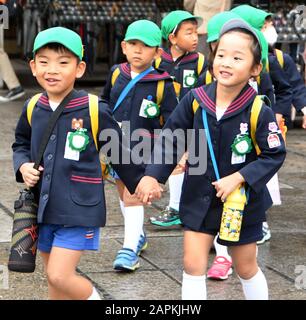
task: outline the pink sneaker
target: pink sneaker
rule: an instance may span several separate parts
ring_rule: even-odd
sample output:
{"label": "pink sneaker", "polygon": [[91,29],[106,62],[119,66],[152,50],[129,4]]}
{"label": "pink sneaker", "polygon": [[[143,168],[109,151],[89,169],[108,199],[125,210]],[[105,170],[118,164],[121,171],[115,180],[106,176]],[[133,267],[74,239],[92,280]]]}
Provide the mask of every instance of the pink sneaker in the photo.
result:
{"label": "pink sneaker", "polygon": [[214,279],[223,280],[227,279],[229,275],[231,275],[233,271],[231,267],[232,266],[232,262],[227,259],[223,256],[216,256],[211,267],[208,271],[207,274],[207,278]]}

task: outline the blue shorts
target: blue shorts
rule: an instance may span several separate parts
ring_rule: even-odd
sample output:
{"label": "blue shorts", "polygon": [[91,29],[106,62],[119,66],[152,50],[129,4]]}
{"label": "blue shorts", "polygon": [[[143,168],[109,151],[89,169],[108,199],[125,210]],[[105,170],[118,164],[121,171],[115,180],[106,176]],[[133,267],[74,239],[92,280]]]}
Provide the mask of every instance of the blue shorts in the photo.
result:
{"label": "blue shorts", "polygon": [[98,227],[67,226],[52,224],[40,224],[39,227],[38,248],[40,251],[49,253],[53,246],[58,247],[75,250],[99,250],[99,242],[100,228]]}

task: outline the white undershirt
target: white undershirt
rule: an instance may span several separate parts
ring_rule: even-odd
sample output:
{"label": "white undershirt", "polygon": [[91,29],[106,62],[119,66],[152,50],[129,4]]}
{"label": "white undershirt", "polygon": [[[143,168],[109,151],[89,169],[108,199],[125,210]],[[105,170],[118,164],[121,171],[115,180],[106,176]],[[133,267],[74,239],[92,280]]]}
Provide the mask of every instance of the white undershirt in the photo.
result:
{"label": "white undershirt", "polygon": [[59,105],[61,103],[50,101],[52,100],[49,100],[49,104],[52,110],[55,111]]}
{"label": "white undershirt", "polygon": [[224,114],[226,110],[226,108],[223,108],[216,106],[216,117],[218,122],[222,117]]}
{"label": "white undershirt", "polygon": [[140,74],[132,71],[131,72],[131,78],[133,79]]}

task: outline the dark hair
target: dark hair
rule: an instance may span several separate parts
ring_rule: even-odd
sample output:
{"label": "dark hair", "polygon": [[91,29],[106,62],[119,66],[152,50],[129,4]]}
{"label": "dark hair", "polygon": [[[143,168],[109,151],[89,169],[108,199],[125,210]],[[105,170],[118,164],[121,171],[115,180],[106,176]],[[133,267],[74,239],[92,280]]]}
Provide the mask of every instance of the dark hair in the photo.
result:
{"label": "dark hair", "polygon": [[197,24],[197,20],[194,18],[191,18],[184,20],[180,22],[177,26],[175,31],[174,33],[175,37],[181,28],[183,24],[183,23],[188,22],[190,22],[194,24]]}
{"label": "dark hair", "polygon": [[58,53],[66,53],[68,52],[74,55],[74,58],[75,56],[77,60],[77,64],[79,64],[80,60],[81,59],[66,47],[60,43],[52,42],[43,46],[36,51],[34,55],[34,58],[41,49],[49,49],[54,51]]}
{"label": "dark hair", "polygon": [[211,51],[209,57],[209,70],[212,75],[213,73],[213,62],[215,58],[219,45],[221,39],[223,35],[232,32],[238,32],[243,33],[249,35],[252,39],[251,50],[254,59],[252,68],[253,67],[261,63],[262,54],[261,53],[261,47],[259,42],[255,36],[249,31],[245,29],[240,28],[236,28],[230,30],[222,35],[219,39],[215,48],[215,50]]}

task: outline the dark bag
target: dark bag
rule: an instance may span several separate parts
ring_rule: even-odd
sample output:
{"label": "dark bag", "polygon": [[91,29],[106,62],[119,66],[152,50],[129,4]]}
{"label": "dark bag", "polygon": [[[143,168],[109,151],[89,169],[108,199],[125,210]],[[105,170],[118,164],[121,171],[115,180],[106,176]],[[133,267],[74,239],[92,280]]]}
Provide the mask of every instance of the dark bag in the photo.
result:
{"label": "dark bag", "polygon": [[[20,193],[19,199],[14,204],[14,216],[13,225],[11,246],[8,264],[8,269],[11,271],[27,273],[34,272],[35,268],[36,253],[38,236],[38,228],[37,219],[38,203],[36,202],[33,190],[23,189]],[[38,170],[40,164],[45,150],[57,120],[65,107],[72,97],[73,91],[66,96],[51,116],[47,127],[42,139],[39,149],[37,158],[33,167]]]}

